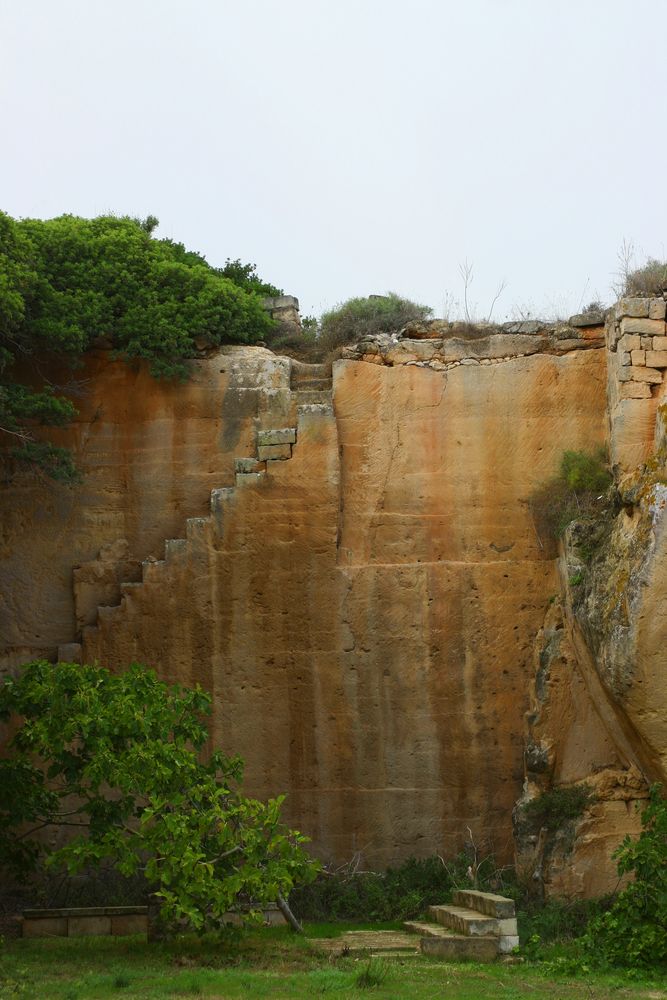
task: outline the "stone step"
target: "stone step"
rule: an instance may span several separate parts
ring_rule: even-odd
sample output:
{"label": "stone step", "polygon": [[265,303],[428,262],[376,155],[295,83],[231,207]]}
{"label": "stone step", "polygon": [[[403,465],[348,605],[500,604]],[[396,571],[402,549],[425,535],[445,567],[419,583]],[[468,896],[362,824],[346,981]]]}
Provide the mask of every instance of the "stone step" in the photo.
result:
{"label": "stone step", "polygon": [[292,390],[331,390],[332,386],[332,378],[299,378],[292,380]]}
{"label": "stone step", "polygon": [[406,931],[420,936],[420,945],[422,953],[439,956],[452,960],[471,960],[483,962],[493,961],[499,953],[499,939],[493,935],[473,936],[465,934],[458,934],[440,924],[423,921],[406,921],[403,926]]}
{"label": "stone step", "polygon": [[297,405],[327,403],[331,402],[332,394],[331,390],[303,390],[299,389],[295,393]]}
{"label": "stone step", "polygon": [[479,912],[466,908],[450,905],[428,906],[428,916],[442,926],[467,936],[499,935],[498,921]]}
{"label": "stone step", "polygon": [[293,383],[301,378],[331,378],[332,372],[332,368],[331,363],[318,363],[310,364],[293,359],[291,369],[291,381]]}
{"label": "stone step", "polygon": [[439,924],[431,922],[421,921],[403,921],[403,927],[408,933],[417,934],[421,936],[429,936],[434,937],[451,936],[451,931]]}
{"label": "stone step", "polygon": [[202,540],[205,536],[206,531],[209,524],[209,519],[205,517],[193,517],[186,520],[186,537],[189,542]]}
{"label": "stone step", "polygon": [[472,937],[452,934],[445,934],[441,936],[422,936],[421,941],[421,950],[424,955],[442,958],[449,961],[473,961],[483,963],[495,961],[498,955],[498,942],[496,938],[489,936]]}
{"label": "stone step", "polygon": [[296,441],[296,427],[287,427],[285,428],[262,429],[257,431],[257,444],[258,448],[287,444],[294,444]]}
{"label": "stone step", "polygon": [[243,474],[250,473],[255,473],[265,471],[265,463],[259,461],[258,459],[250,457],[242,457],[240,458],[235,458],[234,465],[235,473],[239,473]]}
{"label": "stone step", "polygon": [[475,890],[454,890],[452,900],[455,905],[478,911],[488,916],[501,920],[515,917],[515,905],[514,901],[496,894],[483,892]]}

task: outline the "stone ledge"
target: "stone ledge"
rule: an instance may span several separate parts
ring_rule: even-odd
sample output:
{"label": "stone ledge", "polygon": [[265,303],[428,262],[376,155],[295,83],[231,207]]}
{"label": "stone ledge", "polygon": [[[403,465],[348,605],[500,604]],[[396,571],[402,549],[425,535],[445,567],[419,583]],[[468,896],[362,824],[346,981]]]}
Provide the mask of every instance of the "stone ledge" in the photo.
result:
{"label": "stone ledge", "polygon": [[296,428],[290,428],[270,429],[257,431],[257,443],[258,447],[288,444],[294,444],[296,441]]}

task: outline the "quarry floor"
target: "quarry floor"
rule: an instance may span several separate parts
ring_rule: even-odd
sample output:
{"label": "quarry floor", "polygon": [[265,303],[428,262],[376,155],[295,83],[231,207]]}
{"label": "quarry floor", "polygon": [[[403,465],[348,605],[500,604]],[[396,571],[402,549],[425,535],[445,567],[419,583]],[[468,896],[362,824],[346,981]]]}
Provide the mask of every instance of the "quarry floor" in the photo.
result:
{"label": "quarry floor", "polygon": [[[417,956],[388,958],[344,957],[320,948],[319,941],[348,930],[351,925],[310,925],[303,939],[290,934],[284,927],[245,932],[228,939],[186,936],[166,944],[149,944],[138,938],[92,938],[8,941],[0,949],[0,997],[33,1000],[92,1000],[109,997],[148,1000],[179,997],[236,998],[282,997],[291,1000],[330,995],[339,999],[370,996],[379,1000],[485,1000],[489,998],[508,1000],[636,1000],[660,1000],[667,997],[667,973],[636,977],[626,973],[605,974],[581,969],[575,973],[563,971],[576,952],[555,947],[539,962],[485,965],[446,963]],[[358,977],[367,967],[380,981],[369,987],[359,986]]]}

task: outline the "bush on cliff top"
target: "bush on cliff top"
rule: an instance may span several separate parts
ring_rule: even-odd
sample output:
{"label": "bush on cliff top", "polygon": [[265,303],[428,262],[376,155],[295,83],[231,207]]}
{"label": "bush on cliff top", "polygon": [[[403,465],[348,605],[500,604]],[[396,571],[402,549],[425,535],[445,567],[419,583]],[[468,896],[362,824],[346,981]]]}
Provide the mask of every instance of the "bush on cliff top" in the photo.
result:
{"label": "bush on cliff top", "polygon": [[40,467],[56,478],[71,480],[75,474],[68,452],[39,439],[39,425],[65,425],[75,413],[74,405],[63,391],[69,387],[54,385],[43,376],[44,362],[65,360],[74,369],[80,357],[101,336],[125,359],[147,359],[155,376],[185,377],[184,359],[194,355],[196,339],[204,336],[211,344],[263,340],[274,324],[262,307],[262,295],[279,290],[260,281],[254,266],[230,260],[221,271],[212,267],[200,255],[171,240],[152,238],[158,220],[108,216],[88,220],[68,215],[48,220],[15,220],[0,211],[0,428],[6,455]]}
{"label": "bush on cliff top", "polygon": [[356,342],[372,334],[397,332],[410,321],[427,319],[433,312],[429,307],[412,302],[393,293],[382,296],[372,296],[365,298],[353,298],[322,315],[320,323],[320,339],[325,349],[332,350],[345,344]]}
{"label": "bush on cliff top", "polygon": [[661,261],[655,258],[648,258],[645,264],[640,267],[628,271],[624,278],[624,294],[628,296],[648,297],[661,294],[667,287],[667,261]]}

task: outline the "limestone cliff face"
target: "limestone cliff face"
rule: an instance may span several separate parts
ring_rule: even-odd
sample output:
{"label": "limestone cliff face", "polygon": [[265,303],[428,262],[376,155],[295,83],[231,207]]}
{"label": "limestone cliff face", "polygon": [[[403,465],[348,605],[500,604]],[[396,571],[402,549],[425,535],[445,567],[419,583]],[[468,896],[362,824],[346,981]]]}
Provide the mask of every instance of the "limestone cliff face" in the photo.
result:
{"label": "limestone cliff face", "polygon": [[[614,890],[619,879],[611,855],[626,833],[636,834],[640,828],[639,810],[651,781],[667,781],[667,685],[665,643],[667,636],[667,534],[665,526],[667,499],[667,458],[663,374],[667,364],[664,300],[628,299],[620,301],[607,322],[608,398],[611,455],[616,475],[616,499],[600,524],[574,523],[566,532],[559,569],[562,596],[549,611],[536,640],[535,673],[530,713],[527,717],[526,778],[522,798],[515,813],[519,864],[547,894],[597,895]],[[571,788],[581,783],[590,788],[594,798],[579,818],[550,833],[526,823],[525,804],[554,789]]]}
{"label": "limestone cliff face", "polygon": [[24,482],[4,492],[4,571],[15,580],[3,607],[7,664],[80,640],[83,656],[117,668],[134,659],[154,665],[166,679],[200,683],[214,694],[213,739],[245,758],[248,791],[259,796],[287,792],[288,819],[311,836],[320,856],[342,860],[361,850],[369,863],[383,865],[411,854],[451,853],[461,846],[469,828],[504,861],[512,855],[511,812],[524,778],[524,714],[529,709],[534,643],[559,582],[556,562],[540,545],[525,501],[534,487],[554,473],[564,448],[588,449],[606,441],[606,359],[600,330],[499,334],[472,341],[444,336],[412,341],[375,338],[334,365],[333,393],[293,363],[259,348],[225,351],[192,364],[193,378],[184,386],[168,387],[98,356],[88,363],[89,393],[72,437],[87,479],[73,492]]}

